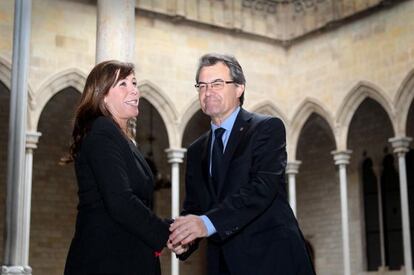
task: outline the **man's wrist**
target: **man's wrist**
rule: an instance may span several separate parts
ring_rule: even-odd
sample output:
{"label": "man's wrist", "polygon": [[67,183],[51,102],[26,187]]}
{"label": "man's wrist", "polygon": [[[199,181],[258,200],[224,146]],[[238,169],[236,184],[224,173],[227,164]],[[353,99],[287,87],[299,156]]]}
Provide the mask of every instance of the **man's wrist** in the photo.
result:
{"label": "man's wrist", "polygon": [[207,230],[207,237],[211,236],[212,235],[217,232],[214,226],[211,221],[206,215],[201,215],[203,216],[199,216],[201,220],[202,220],[204,225]]}

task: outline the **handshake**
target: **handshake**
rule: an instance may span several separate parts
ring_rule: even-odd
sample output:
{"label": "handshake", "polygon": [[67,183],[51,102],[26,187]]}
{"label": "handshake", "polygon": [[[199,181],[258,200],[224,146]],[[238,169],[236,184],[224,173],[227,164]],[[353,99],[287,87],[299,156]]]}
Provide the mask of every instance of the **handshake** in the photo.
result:
{"label": "handshake", "polygon": [[203,221],[199,216],[193,215],[187,215],[185,216],[181,216],[176,218],[170,226],[170,234],[169,238],[167,242],[167,247],[177,255],[179,255],[188,251],[190,245],[198,238],[208,237],[208,232],[206,227]]}

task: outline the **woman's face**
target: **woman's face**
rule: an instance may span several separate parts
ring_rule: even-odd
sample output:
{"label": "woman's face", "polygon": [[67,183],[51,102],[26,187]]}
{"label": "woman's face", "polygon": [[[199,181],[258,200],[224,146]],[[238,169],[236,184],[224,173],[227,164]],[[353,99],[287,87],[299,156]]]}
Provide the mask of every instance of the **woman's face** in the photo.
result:
{"label": "woman's face", "polygon": [[131,74],[125,78],[118,81],[115,86],[111,88],[105,97],[104,100],[106,107],[113,117],[120,125],[121,127],[125,127],[128,119],[132,118],[137,116],[139,112],[138,107],[140,94],[137,86],[137,82],[134,74]]}

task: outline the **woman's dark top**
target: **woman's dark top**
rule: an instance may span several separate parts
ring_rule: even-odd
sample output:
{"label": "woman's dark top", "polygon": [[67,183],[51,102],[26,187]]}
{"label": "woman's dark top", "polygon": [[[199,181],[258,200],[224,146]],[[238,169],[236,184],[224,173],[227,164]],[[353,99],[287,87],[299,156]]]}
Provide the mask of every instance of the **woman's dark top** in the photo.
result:
{"label": "woman's dark top", "polygon": [[65,275],[101,274],[138,275],[160,275],[160,265],[157,251],[161,251],[166,244],[169,234],[169,224],[152,213],[153,175],[145,160],[134,144],[128,141],[111,119],[104,117],[99,117],[94,122],[90,131],[84,139],[75,160],[75,167],[79,190],[79,200],[75,234],[70,247],[65,268]]}

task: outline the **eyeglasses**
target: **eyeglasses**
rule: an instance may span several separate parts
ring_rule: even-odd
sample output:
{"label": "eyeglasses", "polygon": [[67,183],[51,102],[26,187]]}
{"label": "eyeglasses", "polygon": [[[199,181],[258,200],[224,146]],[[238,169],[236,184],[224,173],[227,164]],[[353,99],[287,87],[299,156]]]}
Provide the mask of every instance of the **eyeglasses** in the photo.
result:
{"label": "eyeglasses", "polygon": [[210,85],[211,89],[214,91],[220,90],[224,88],[225,84],[231,84],[236,82],[234,81],[226,81],[219,79],[207,83],[205,82],[199,82],[193,86],[200,92],[203,92],[207,90],[210,83]]}

